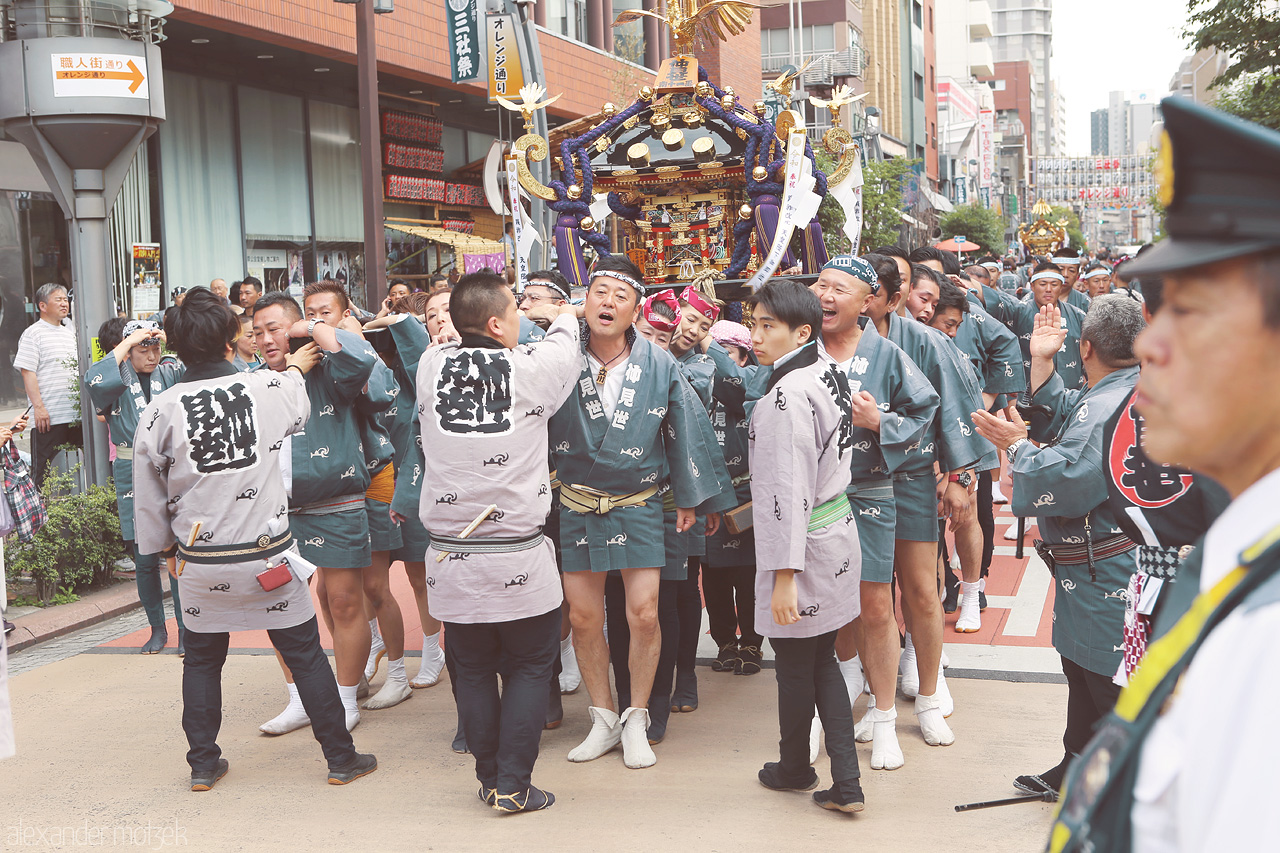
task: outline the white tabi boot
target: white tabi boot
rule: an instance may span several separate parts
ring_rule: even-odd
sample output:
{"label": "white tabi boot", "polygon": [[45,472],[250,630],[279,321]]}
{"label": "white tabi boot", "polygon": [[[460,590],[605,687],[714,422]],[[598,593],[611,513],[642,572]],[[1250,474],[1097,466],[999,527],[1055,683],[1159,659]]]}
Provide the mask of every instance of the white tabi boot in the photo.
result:
{"label": "white tabi boot", "polygon": [[371,680],[376,673],[381,659],[387,655],[385,643],[377,626],[377,619],[369,621],[371,632],[371,646],[368,660],[364,672],[365,680]]}
{"label": "white tabi boot", "polygon": [[979,604],[980,582],[965,582],[961,581],[962,596],[959,616],[955,625],[955,630],[960,633],[973,633],[981,630],[981,617]]}
{"label": "white tabi boot", "polygon": [[949,688],[942,669],[940,665],[938,673],[936,690],[934,695],[938,697],[942,713],[945,718],[949,718],[954,713],[955,707],[954,699],[950,693]]}
{"label": "white tabi boot", "polygon": [[899,671],[902,693],[909,698],[914,698],[919,690],[919,677],[915,650],[911,636],[908,632],[905,636],[905,646],[900,658]]}
{"label": "white tabi boot", "polygon": [[413,679],[409,682],[409,686],[414,689],[427,688],[434,686],[438,683],[445,664],[444,652],[440,645],[440,631],[432,635],[424,635],[423,648],[419,670]]}
{"label": "white tabi boot", "polygon": [[560,642],[560,648],[561,663],[562,669],[559,678],[561,693],[566,695],[575,693],[579,689],[581,682],[581,676],[574,648],[572,644],[572,634]]}
{"label": "white tabi boot", "polygon": [[872,703],[862,721],[872,729],[870,740],[872,745],[871,769],[876,770],[895,770],[901,768],[905,762],[896,734],[896,722],[897,716],[896,707],[881,711]]}
{"label": "white tabi boot", "polygon": [[855,725],[855,740],[859,743],[867,743],[873,740],[874,721],[871,717],[871,711],[875,709],[876,705],[876,700],[874,694],[868,694],[869,697],[867,706],[863,716]]}
{"label": "white tabi boot", "polygon": [[839,668],[844,678],[849,695],[851,707],[867,688],[867,684],[859,656],[855,656],[847,661],[838,661]]}
{"label": "white tabi boot", "polygon": [[915,701],[915,712],[925,742],[931,746],[948,746],[954,743],[955,737],[944,719],[939,696],[936,694],[931,696],[917,695]]}
{"label": "white tabi boot", "polygon": [[652,766],[656,763],[656,756],[648,742],[649,713],[647,708],[629,707],[619,718],[622,725],[621,738],[625,765],[632,769],[640,769]]}
{"label": "white tabi boot", "polygon": [[386,680],[381,689],[372,698],[365,702],[364,709],[371,710],[379,710],[392,707],[404,701],[412,696],[413,692],[408,683],[403,656],[399,660],[389,661],[389,668]]}
{"label": "white tabi boot", "polygon": [[619,717],[614,711],[589,705],[588,711],[592,721],[592,728],[587,737],[583,742],[568,753],[568,760],[575,762],[585,762],[597,759],[619,745],[622,734],[622,725]]}
{"label": "white tabi boot", "polygon": [[819,751],[819,738],[823,730],[820,718],[815,711],[815,715],[812,721],[809,742],[810,752],[809,756],[810,760],[810,766],[817,762]]}
{"label": "white tabi boot", "polygon": [[283,712],[276,717],[260,725],[260,731],[269,735],[281,735],[310,725],[310,720],[303,706],[295,684],[287,683],[289,701]]}

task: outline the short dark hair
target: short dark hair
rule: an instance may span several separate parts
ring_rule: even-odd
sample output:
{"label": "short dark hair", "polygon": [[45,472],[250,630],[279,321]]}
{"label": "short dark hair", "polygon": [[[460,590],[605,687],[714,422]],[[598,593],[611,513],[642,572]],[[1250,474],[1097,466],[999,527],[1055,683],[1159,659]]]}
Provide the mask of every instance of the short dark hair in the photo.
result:
{"label": "short dark hair", "polygon": [[806,286],[795,280],[776,280],[768,283],[752,294],[748,301],[750,305],[762,308],[793,330],[808,324],[811,330],[811,339],[817,336],[821,329],[822,317],[822,306],[816,295]]}
{"label": "short dark hair", "polygon": [[428,280],[429,286],[434,285],[440,282],[448,282],[449,278],[446,274],[440,273],[435,273],[430,276]]}
{"label": "short dark hair", "polygon": [[871,263],[876,272],[879,285],[886,290],[886,298],[891,300],[894,296],[900,292],[902,282],[900,269],[893,257],[877,252],[864,255],[865,260]]}
{"label": "short dark hair", "polygon": [[1053,256],[1058,257],[1078,259],[1080,258],[1080,254],[1078,248],[1066,246],[1058,249],[1053,253]]}
{"label": "short dark hair", "polygon": [[490,318],[501,316],[506,310],[509,301],[512,297],[510,288],[504,277],[487,268],[463,276],[452,290],[449,311],[453,326],[460,332],[483,334]]}
{"label": "short dark hair", "polygon": [[911,262],[911,282],[912,288],[920,280],[928,281],[935,284],[941,292],[942,283],[948,280],[940,273],[920,263]]}
{"label": "short dark hair", "polygon": [[409,313],[417,315],[424,314],[430,295],[419,291],[416,291],[395,301],[392,307],[395,312],[400,314]]}
{"label": "short dark hair", "polygon": [[330,294],[336,297],[342,310],[351,310],[351,301],[344,287],[339,283],[329,280],[323,280],[308,284],[304,287],[303,296],[304,306],[306,300],[313,296],[323,294]]}
{"label": "short dark hair", "polygon": [[931,246],[921,246],[911,251],[908,256],[908,260],[914,264],[929,261],[937,261],[942,264],[944,273],[949,274],[955,274],[959,268],[959,262],[956,255]]}
{"label": "short dark hair", "polygon": [[304,312],[295,299],[286,292],[282,291],[276,291],[263,295],[255,304],[253,310],[254,315],[262,310],[275,306],[281,307],[288,318],[295,322],[303,318]]}
{"label": "short dark hair", "polygon": [[625,254],[619,253],[612,254],[598,258],[592,267],[592,272],[603,270],[622,273],[633,278],[643,285],[643,273]]}
{"label": "short dark hair", "polygon": [[905,260],[910,260],[907,251],[898,245],[888,245],[874,249],[872,253],[894,258],[899,258]]}
{"label": "short dark hair", "polygon": [[947,309],[955,308],[959,310],[962,315],[970,312],[969,302],[966,291],[945,278],[940,282],[940,293],[939,300],[935,308],[935,314]]}
{"label": "short dark hair", "polygon": [[115,317],[102,322],[97,337],[102,351],[108,354],[123,341],[123,329],[129,321],[127,318]]}
{"label": "short dark hair", "polygon": [[1041,259],[1035,266],[1032,272],[1032,275],[1044,271],[1050,271],[1062,274],[1062,269],[1058,265],[1046,259]]}
{"label": "short dark hair", "polygon": [[174,315],[167,325],[167,333],[180,359],[188,366],[216,362],[225,360],[227,346],[233,343],[240,333],[240,321],[227,305],[213,292],[203,288],[190,290],[181,307],[174,308]]}
{"label": "short dark hair", "polygon": [[240,283],[241,286],[248,285],[254,288],[260,294],[263,290],[263,284],[259,279],[253,276],[246,276]]}

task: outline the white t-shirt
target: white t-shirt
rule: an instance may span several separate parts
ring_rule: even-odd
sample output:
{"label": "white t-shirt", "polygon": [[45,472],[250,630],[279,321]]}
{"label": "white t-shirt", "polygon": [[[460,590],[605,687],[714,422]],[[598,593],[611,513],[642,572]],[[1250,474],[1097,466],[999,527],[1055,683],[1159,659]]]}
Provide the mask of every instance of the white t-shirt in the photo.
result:
{"label": "white t-shirt", "polygon": [[80,378],[75,333],[73,327],[53,324],[38,319],[21,334],[13,363],[15,368],[35,372],[43,403],[49,414],[51,424],[73,423],[78,420],[72,394]]}
{"label": "white t-shirt", "polygon": [[[606,418],[612,419],[615,408],[619,401],[624,384],[626,368],[629,362],[629,355],[610,366],[604,384],[597,387],[597,392],[600,398]],[[587,356],[593,379],[602,367],[602,363],[588,352]]]}

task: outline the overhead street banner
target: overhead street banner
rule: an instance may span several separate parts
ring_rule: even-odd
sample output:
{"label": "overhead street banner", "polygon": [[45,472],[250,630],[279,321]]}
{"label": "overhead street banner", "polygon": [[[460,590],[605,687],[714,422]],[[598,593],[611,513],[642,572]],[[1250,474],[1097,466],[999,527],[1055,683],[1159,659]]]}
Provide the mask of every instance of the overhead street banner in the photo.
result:
{"label": "overhead street banner", "polygon": [[448,38],[451,62],[452,82],[459,83],[480,80],[483,54],[479,22],[479,0],[447,0]]}
{"label": "overhead street banner", "polygon": [[140,56],[102,53],[51,53],[54,97],[105,97],[149,99],[149,90],[144,61]]}
{"label": "overhead street banner", "polygon": [[489,81],[489,101],[495,103],[498,96],[515,98],[524,82],[517,26],[514,14],[487,14]]}

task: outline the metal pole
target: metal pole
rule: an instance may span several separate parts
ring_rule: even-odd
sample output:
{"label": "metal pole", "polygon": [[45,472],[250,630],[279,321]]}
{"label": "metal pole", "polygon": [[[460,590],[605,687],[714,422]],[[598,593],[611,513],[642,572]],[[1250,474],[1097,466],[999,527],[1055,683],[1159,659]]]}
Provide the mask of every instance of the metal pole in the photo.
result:
{"label": "metal pole", "polygon": [[[517,12],[521,22],[525,50],[520,53],[525,62],[524,79],[529,82],[536,81],[546,85],[535,22],[529,5],[506,0],[507,12]],[[531,200],[531,216],[541,236],[542,267],[550,266],[551,239],[554,225],[552,218],[552,213],[544,201],[533,196]],[[538,181],[546,185],[551,182],[551,163],[553,154],[545,160],[530,164],[532,173]],[[545,139],[549,137],[546,110],[538,110],[534,115],[534,132]]]}
{"label": "metal pole", "polygon": [[377,54],[374,0],[361,0],[356,5],[357,68],[362,179],[365,199],[363,210],[364,224],[365,280],[366,307],[379,306],[386,294],[386,265],[383,223],[383,194],[381,168],[381,152],[377,79]]}
{"label": "metal pole", "polygon": [[[107,273],[110,261],[107,249],[106,217],[109,207],[104,196],[104,176],[102,170],[73,170],[74,215],[69,222],[75,300],[74,307],[78,359],[82,372],[93,363],[92,342],[101,323],[115,315]],[[104,485],[110,480],[106,426],[98,421],[88,394],[82,391],[80,401],[84,467],[83,472],[89,484]]]}

